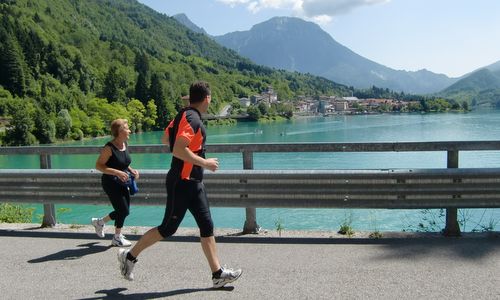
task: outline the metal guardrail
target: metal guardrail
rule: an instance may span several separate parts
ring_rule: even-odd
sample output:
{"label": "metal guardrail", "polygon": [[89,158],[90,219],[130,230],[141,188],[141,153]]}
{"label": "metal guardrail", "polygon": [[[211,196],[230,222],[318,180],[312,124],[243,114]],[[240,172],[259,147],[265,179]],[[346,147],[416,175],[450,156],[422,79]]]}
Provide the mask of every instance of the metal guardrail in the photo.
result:
{"label": "metal guardrail", "polygon": [[[369,143],[294,143],[290,144],[286,143],[220,144],[211,144],[207,145],[207,152],[212,153],[239,153],[280,152],[284,153],[289,152],[407,152],[430,151],[471,151],[494,150],[500,150],[500,141],[450,141],[442,142],[438,141],[436,142],[391,142]],[[37,154],[35,155],[76,154],[98,154],[102,146],[33,146],[31,147],[0,147],[0,155]],[[169,153],[168,147],[163,145],[129,145],[131,152],[136,153]]]}
{"label": "metal guardrail", "polygon": [[[401,209],[454,207],[459,208],[489,208],[500,207],[500,167],[490,169],[414,169],[382,170],[323,170],[301,171],[296,170],[278,171],[245,170],[235,171],[223,171],[206,174],[205,183],[212,206],[227,207],[244,207],[248,206],[263,207],[320,208],[378,208]],[[100,181],[101,173],[95,170],[67,169],[35,170],[20,170],[2,169],[0,173],[0,200],[4,202],[92,204],[109,204],[108,198],[102,189]],[[132,196],[139,205],[165,205],[166,191],[164,186],[166,171],[146,170],[141,173],[139,194]]]}
{"label": "metal guardrail", "polygon": [[[447,208],[445,235],[460,235],[460,230],[457,220],[457,208],[476,207],[500,207],[499,192],[496,186],[500,180],[499,169],[458,169],[459,151],[500,150],[500,141],[458,141],[454,142],[355,143],[305,143],[283,144],[231,144],[207,145],[207,151],[211,153],[243,153],[243,171],[219,171],[214,174],[207,174],[205,181],[211,202],[216,206],[237,206],[246,207],[246,219],[243,232],[257,232],[259,227],[256,221],[256,207],[335,207],[378,208]],[[245,171],[253,169],[253,153],[262,152],[404,152],[430,151],[447,151],[447,169],[390,170],[278,171]],[[28,175],[27,171],[16,170],[21,177],[29,178],[33,181],[41,181],[41,176],[56,177],[66,172],[67,177],[76,179],[76,185],[65,191],[71,193],[77,189],[85,191],[78,196],[85,200],[85,195],[94,197],[91,203],[99,203],[106,200],[97,179],[100,175],[94,171],[45,170]],[[81,147],[42,146],[38,147],[0,147],[0,155],[40,154],[40,169],[51,169],[50,155],[59,154],[97,154],[102,147],[98,146]],[[145,204],[165,204],[164,178],[166,171],[142,170],[141,175],[141,192],[156,191],[155,196],[140,200]],[[52,203],[60,201],[54,196],[39,194],[40,203],[44,203],[44,220],[42,225],[50,226],[55,224],[55,209]],[[168,147],[162,145],[130,145],[131,154],[142,153],[168,153]],[[84,177],[90,180],[82,190]],[[6,176],[13,176],[16,171],[9,170]],[[0,193],[0,201],[4,201],[6,195]],[[55,186],[63,191],[61,182]],[[64,203],[73,201],[65,197]],[[45,190],[51,185],[46,182]],[[64,185],[71,186],[71,180]],[[23,182],[24,187],[28,186],[28,182]],[[26,200],[35,195],[25,196]],[[10,184],[5,182],[4,188]]]}

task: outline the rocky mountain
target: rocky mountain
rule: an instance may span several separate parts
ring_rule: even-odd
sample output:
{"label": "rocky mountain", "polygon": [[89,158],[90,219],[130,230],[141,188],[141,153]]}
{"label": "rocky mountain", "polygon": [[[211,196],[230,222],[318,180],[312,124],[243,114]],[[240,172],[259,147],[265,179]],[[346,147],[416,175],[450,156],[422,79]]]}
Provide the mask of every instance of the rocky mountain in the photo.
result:
{"label": "rocky mountain", "polygon": [[318,75],[337,82],[358,88],[366,88],[374,85],[408,93],[426,94],[439,91],[459,80],[425,70],[413,72],[392,69],[360,56],[336,41],[327,33],[314,23],[297,18],[285,17],[275,17],[265,22],[255,25],[248,31],[240,31],[214,37],[216,41],[259,64],[275,68]]}
{"label": "rocky mountain", "polygon": [[195,32],[200,33],[207,35],[208,35],[206,31],[203,28],[199,27],[190,20],[186,15],[181,13],[182,14],[177,14],[173,16],[172,17],[178,21],[180,23],[191,30]]}

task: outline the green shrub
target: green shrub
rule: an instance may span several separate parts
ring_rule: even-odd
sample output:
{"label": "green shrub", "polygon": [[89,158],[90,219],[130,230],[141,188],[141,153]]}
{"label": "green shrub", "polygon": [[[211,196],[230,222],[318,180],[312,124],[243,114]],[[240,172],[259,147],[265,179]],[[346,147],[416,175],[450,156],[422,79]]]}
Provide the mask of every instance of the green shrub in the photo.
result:
{"label": "green shrub", "polygon": [[346,235],[350,237],[351,236],[355,233],[353,229],[350,225],[346,224],[342,224],[338,232],[339,234]]}
{"label": "green shrub", "polygon": [[276,229],[280,237],[281,237],[282,233],[285,229],[283,221],[281,218],[277,218],[279,219],[275,221],[275,223]]}
{"label": "green shrub", "polygon": [[346,235],[350,237],[354,235],[355,232],[354,231],[353,227],[352,227],[353,215],[352,211],[348,210],[350,211],[345,211],[345,216],[343,221],[338,232],[339,234]]}
{"label": "green shrub", "polygon": [[34,208],[28,208],[21,205],[15,205],[7,203],[2,203],[0,206],[0,222],[5,223],[31,223],[34,210]]}

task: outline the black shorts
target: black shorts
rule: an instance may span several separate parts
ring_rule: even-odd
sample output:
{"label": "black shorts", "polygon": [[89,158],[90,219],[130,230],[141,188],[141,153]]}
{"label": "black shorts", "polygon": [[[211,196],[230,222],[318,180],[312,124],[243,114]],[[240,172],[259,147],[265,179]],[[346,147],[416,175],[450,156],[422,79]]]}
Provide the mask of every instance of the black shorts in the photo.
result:
{"label": "black shorts", "polygon": [[209,205],[203,182],[187,180],[183,180],[179,178],[174,178],[167,176],[166,184],[167,194],[167,200],[164,218],[160,226],[158,226],[159,233],[165,238],[174,234],[183,220],[185,213],[189,210],[193,216],[199,228],[201,237],[208,237],[213,236],[213,223],[210,212]]}

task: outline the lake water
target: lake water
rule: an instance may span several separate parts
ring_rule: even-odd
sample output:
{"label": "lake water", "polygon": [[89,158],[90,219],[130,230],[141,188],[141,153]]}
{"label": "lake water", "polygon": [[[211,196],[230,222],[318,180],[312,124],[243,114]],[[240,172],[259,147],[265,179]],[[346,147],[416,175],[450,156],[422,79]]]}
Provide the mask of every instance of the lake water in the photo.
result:
{"label": "lake water", "polygon": [[[232,143],[311,142],[383,142],[500,140],[500,111],[492,110],[466,113],[426,114],[388,114],[300,118],[288,121],[266,124],[243,122],[235,126],[208,127],[208,144]],[[424,212],[416,210],[306,209],[281,209],[257,209],[257,222],[265,229],[275,229],[277,221],[287,229],[318,230],[338,230],[341,224],[349,220],[354,230],[373,231],[390,231],[413,230],[420,222],[427,226],[434,219],[441,229],[444,221],[437,210]],[[446,152],[405,152],[401,153],[298,153],[282,154],[278,153],[254,154],[254,169],[347,169],[370,168],[380,169],[393,168],[446,168]],[[468,209],[459,211],[459,216],[465,221],[464,231],[480,230],[491,226],[495,230],[500,230],[500,209]],[[107,214],[110,210],[109,206],[73,205],[57,206],[70,209],[59,213],[58,222],[87,225],[91,217]],[[500,167],[500,151],[473,151],[460,153],[459,167]],[[154,226],[159,224],[163,215],[164,207],[134,206],[132,201],[131,213],[126,221],[126,225]],[[213,219],[216,227],[233,228],[242,228],[245,218],[245,210],[241,208],[212,208]],[[161,154],[132,154],[133,166],[138,169],[168,169],[171,155]],[[53,156],[52,168],[93,168],[97,155]],[[1,168],[38,168],[38,156],[0,157]],[[241,154],[207,154],[219,158],[221,169],[242,169]],[[160,142],[161,131],[141,134],[131,135],[130,144],[156,144]],[[103,145],[108,139],[103,139],[69,143],[71,145]],[[181,227],[197,227],[193,219],[188,213]],[[40,205],[31,205],[37,209],[36,214],[42,214],[43,210]]]}

